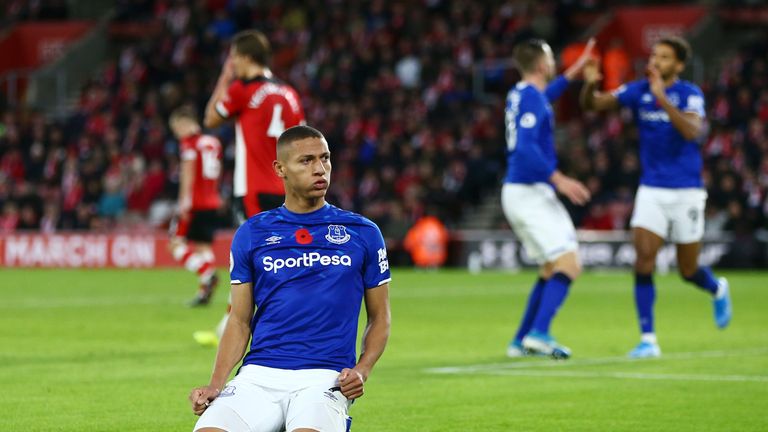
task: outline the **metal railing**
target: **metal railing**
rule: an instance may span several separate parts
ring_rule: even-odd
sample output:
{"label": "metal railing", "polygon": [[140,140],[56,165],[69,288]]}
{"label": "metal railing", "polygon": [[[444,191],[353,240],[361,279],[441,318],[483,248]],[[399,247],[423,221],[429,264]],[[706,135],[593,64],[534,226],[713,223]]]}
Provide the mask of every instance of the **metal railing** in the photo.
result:
{"label": "metal railing", "polygon": [[68,96],[76,93],[102,61],[106,55],[109,43],[106,34],[106,27],[109,19],[105,16],[88,34],[69,48],[64,56],[53,63],[35,71],[30,76],[29,85],[24,102],[28,106],[42,110],[51,115],[58,116],[66,115]]}
{"label": "metal railing", "polygon": [[26,80],[28,80],[32,70],[30,69],[15,69],[6,72],[0,76],[0,94],[5,94],[6,103],[9,107],[14,108],[20,104],[24,95],[24,90],[22,87],[22,83]]}

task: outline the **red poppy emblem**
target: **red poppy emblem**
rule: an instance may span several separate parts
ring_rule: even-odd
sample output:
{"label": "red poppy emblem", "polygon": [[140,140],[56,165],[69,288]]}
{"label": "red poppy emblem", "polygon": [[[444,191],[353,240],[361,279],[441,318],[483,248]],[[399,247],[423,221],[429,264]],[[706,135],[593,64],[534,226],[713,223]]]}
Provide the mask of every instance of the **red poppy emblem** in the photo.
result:
{"label": "red poppy emblem", "polygon": [[302,244],[310,244],[313,240],[313,238],[308,230],[304,228],[303,228],[296,230],[295,235],[297,243]]}

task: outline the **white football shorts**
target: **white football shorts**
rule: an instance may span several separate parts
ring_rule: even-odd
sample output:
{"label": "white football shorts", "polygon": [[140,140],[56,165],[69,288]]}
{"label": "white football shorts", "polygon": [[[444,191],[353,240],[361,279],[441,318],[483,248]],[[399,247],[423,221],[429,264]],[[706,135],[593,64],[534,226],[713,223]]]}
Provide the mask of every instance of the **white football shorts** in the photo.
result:
{"label": "white football shorts", "polygon": [[565,253],[579,250],[574,226],[570,216],[550,185],[543,183],[527,184],[505,183],[502,188],[502,207],[505,215],[515,234],[520,238],[527,253],[530,257],[540,264],[553,261]]}
{"label": "white football shorts", "polygon": [[685,244],[698,242],[703,238],[705,221],[704,214],[707,196],[706,190],[699,188],[682,188],[678,189],[653,187],[641,185],[638,189],[635,199],[635,204],[630,226],[646,229],[675,244]]}
{"label": "white football shorts", "polygon": [[347,432],[351,425],[351,419],[348,415],[349,401],[339,392],[337,380],[340,372],[323,369],[293,370],[278,369],[254,365],[247,365],[242,367],[239,374],[231,380],[201,416],[195,426],[194,431],[207,427],[219,428],[231,432],[275,432],[290,431],[301,428],[308,428],[323,432]]}

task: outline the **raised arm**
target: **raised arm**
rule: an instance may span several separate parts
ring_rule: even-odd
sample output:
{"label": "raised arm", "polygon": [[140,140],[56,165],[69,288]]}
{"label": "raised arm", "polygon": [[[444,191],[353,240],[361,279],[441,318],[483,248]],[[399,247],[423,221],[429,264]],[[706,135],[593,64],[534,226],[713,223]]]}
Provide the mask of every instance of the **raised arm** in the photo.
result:
{"label": "raised arm", "polygon": [[349,399],[354,399],[363,395],[363,386],[375,364],[383,353],[389,336],[391,319],[391,315],[388,294],[388,282],[377,287],[366,289],[364,299],[367,315],[367,324],[363,334],[360,359],[353,369],[343,369],[339,377],[339,382],[342,394]]}
{"label": "raised arm", "polygon": [[577,60],[562,74],[568,81],[572,81],[578,77],[578,76],[592,58],[594,49],[596,42],[594,38],[590,38],[587,43],[584,50]]}
{"label": "raised arm", "polygon": [[602,78],[596,61],[588,61],[583,68],[584,82],[580,96],[580,103],[582,108],[586,110],[595,110],[600,111],[617,109],[619,106],[618,98],[613,94],[608,92],[602,92],[598,90],[598,85]]}
{"label": "raised arm", "polygon": [[228,119],[216,110],[216,105],[225,99],[229,85],[234,78],[234,71],[231,60],[228,56],[222,68],[222,69],[211,97],[206,106],[204,121],[204,126],[207,128],[214,128],[223,124]]}
{"label": "raised arm", "polygon": [[189,397],[195,414],[200,416],[207,408],[209,403],[217,397],[235,366],[240,362],[244,355],[250,336],[250,323],[254,310],[252,291],[252,283],[231,284],[231,311],[218,350],[210,382],[207,386],[200,387],[193,389]]}
{"label": "raised arm", "polygon": [[549,83],[545,90],[545,94],[550,103],[553,103],[564,93],[571,81],[577,78],[587,63],[592,57],[595,44],[595,38],[590,38],[584,50],[577,60],[561,75]]}

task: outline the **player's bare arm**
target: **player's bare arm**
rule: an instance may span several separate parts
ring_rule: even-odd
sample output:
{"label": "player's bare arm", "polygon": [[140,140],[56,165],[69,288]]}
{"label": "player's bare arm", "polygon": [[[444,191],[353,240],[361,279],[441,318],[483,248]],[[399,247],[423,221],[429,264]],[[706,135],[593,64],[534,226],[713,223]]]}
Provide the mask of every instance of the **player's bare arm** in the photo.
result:
{"label": "player's bare arm", "polygon": [[349,399],[356,399],[364,394],[364,384],[375,364],[383,353],[389,336],[391,319],[391,315],[388,294],[388,282],[375,288],[365,290],[364,302],[367,314],[367,324],[363,334],[360,359],[353,369],[343,369],[339,377],[339,384],[343,395]]}
{"label": "player's bare arm", "polygon": [[226,95],[228,87],[235,76],[233,64],[230,57],[228,56],[223,66],[212,95],[206,106],[204,121],[204,126],[207,128],[215,128],[223,124],[226,120],[216,109],[216,104],[223,100]]}
{"label": "player's bare arm", "polygon": [[585,205],[591,198],[591,194],[588,188],[581,182],[565,175],[558,170],[555,170],[549,180],[555,187],[557,191],[565,196],[573,203],[577,205]]}
{"label": "player's bare arm", "polygon": [[662,78],[660,72],[655,68],[649,67],[647,70],[651,93],[653,94],[661,108],[668,114],[670,121],[677,131],[687,140],[693,140],[699,137],[703,134],[704,124],[703,120],[698,114],[691,112],[683,112],[670,102],[666,95],[666,84]]}
{"label": "player's bare arm", "polygon": [[231,285],[232,307],[230,315],[220,342],[214,367],[209,385],[193,389],[189,398],[192,404],[193,413],[200,415],[205,411],[212,400],[216,398],[226,382],[233,368],[240,362],[244,355],[251,335],[250,323],[254,310],[252,291],[252,283],[244,283]]}
{"label": "player's bare arm", "polygon": [[598,86],[602,78],[597,61],[591,60],[587,60],[583,68],[584,83],[580,95],[580,103],[583,109],[600,111],[617,109],[619,107],[618,98],[611,93],[598,91]]}
{"label": "player's bare arm", "polygon": [[595,38],[590,38],[586,45],[584,50],[577,60],[562,74],[568,81],[572,81],[577,78],[592,57],[594,47],[596,43]]}

